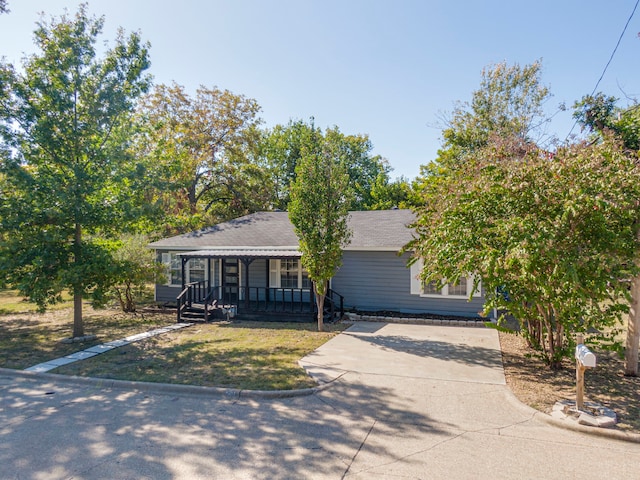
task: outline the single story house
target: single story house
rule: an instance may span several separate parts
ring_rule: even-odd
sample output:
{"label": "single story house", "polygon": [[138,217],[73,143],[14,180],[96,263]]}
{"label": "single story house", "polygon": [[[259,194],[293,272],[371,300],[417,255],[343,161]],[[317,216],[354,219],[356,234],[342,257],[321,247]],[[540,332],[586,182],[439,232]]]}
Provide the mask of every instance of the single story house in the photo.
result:
{"label": "single story house", "polygon": [[[253,313],[264,315],[270,313],[297,315],[312,320],[314,308],[310,282],[301,264],[297,237],[286,211],[270,211],[251,214],[197,231],[160,240],[149,245],[157,252],[157,257],[167,268],[166,283],[156,285],[156,300],[162,302],[177,302],[180,317],[180,308],[187,309],[195,304],[217,306],[247,318]],[[447,285],[440,290],[419,280],[419,263],[408,267],[409,253],[398,253],[412,238],[413,232],[409,226],[416,218],[410,210],[395,209],[378,211],[350,211],[348,223],[352,233],[349,244],[344,248],[343,263],[330,283],[329,307],[364,312],[390,311],[395,312],[478,317],[484,300],[481,292],[476,292],[469,298],[473,283],[471,276],[456,285]]]}

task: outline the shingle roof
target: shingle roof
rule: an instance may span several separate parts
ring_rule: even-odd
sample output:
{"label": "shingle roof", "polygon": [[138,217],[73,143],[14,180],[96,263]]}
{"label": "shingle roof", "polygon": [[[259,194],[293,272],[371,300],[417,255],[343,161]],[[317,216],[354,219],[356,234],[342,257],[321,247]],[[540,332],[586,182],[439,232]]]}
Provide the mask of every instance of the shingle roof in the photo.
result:
{"label": "shingle roof", "polygon": [[[251,248],[284,249],[297,249],[299,242],[286,212],[257,212],[190,233],[160,240],[151,244],[151,248],[162,249],[191,250],[228,248],[241,249]],[[406,227],[416,219],[410,210],[395,210],[363,211],[350,212],[349,223],[352,233],[351,242],[346,249],[361,250],[398,250],[412,239],[412,230]]]}

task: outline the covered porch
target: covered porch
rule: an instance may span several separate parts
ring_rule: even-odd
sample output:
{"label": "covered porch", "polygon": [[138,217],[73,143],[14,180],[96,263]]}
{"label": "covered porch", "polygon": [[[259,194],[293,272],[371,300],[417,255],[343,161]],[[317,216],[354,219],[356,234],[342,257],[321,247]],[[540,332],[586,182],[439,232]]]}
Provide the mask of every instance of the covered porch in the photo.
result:
{"label": "covered porch", "polygon": [[[301,253],[296,249],[217,249],[179,253],[181,268],[182,288],[177,300],[177,322],[192,320],[210,321],[216,319],[236,317],[249,320],[312,321],[316,318],[317,307],[310,282],[300,263]],[[325,321],[330,322],[341,318],[344,313],[344,298],[330,289],[325,300]],[[198,265],[196,271],[204,273],[193,276],[191,264]],[[194,280],[186,283],[185,279]]]}

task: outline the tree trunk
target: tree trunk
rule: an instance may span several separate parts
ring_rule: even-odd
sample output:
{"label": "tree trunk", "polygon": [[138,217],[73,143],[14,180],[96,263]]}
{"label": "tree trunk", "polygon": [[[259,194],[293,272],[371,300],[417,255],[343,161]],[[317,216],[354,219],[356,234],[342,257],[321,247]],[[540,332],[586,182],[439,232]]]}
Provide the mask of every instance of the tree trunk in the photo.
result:
{"label": "tree trunk", "polygon": [[627,376],[637,376],[638,372],[640,333],[640,276],[633,279],[631,285],[631,298],[630,311],[628,319],[628,328],[625,349],[625,363],[624,374]]}
{"label": "tree trunk", "polygon": [[[631,295],[630,310],[628,320],[628,327],[625,348],[625,359],[624,374],[627,376],[638,376],[639,349],[640,337],[640,276],[636,276],[631,283]],[[640,241],[640,229],[637,229],[636,234],[637,241]],[[636,258],[636,265],[640,264],[640,259]]]}
{"label": "tree trunk", "polygon": [[80,337],[84,336],[84,329],[82,311],[82,304],[83,296],[81,291],[74,291],[73,298],[74,312],[73,333],[73,337]]}
{"label": "tree trunk", "polygon": [[318,310],[317,316],[318,330],[320,332],[324,331],[324,325],[323,321],[324,311],[324,303],[326,292],[326,282],[323,282],[325,286],[319,286],[317,282],[314,281],[314,293],[316,298],[316,302]]}
{"label": "tree trunk", "polygon": [[[76,280],[73,289],[74,320],[73,323],[73,337],[80,337],[84,336],[84,329],[82,311],[82,303],[83,297],[82,293],[81,280]],[[81,262],[81,256],[82,228],[80,224],[76,224],[75,228],[74,247],[74,265],[76,268],[76,273],[79,269],[79,266]]]}

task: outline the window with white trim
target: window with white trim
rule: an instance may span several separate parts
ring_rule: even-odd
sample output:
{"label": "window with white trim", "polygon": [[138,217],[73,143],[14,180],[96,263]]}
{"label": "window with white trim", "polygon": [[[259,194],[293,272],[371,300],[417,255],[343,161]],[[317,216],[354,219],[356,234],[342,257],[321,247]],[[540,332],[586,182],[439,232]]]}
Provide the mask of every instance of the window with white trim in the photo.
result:
{"label": "window with white trim", "polygon": [[298,288],[311,289],[311,284],[308,274],[301,264],[300,259],[290,258],[285,259],[270,259],[269,264],[269,286],[272,288]]}
{"label": "window with white trim", "polygon": [[411,265],[410,271],[411,273],[411,293],[425,297],[444,297],[465,299],[469,299],[469,294],[473,291],[473,297],[481,297],[481,286],[480,282],[474,291],[475,275],[469,275],[460,277],[457,283],[449,282],[440,287],[441,283],[436,281],[425,282],[420,279],[420,274],[422,270],[422,263],[418,261]]}
{"label": "window with white trim", "polygon": [[[176,251],[175,252],[162,253],[161,260],[165,266],[167,274],[167,285],[172,286],[182,286],[182,269],[181,258]],[[185,283],[204,281],[209,277],[207,270],[207,263],[205,258],[193,258],[188,260],[185,266]]]}
{"label": "window with white trim", "polygon": [[162,253],[162,263],[165,265],[167,277],[167,285],[172,286],[181,286],[182,282],[181,275],[182,275],[181,268],[181,260],[175,252],[171,252],[167,253]]}

